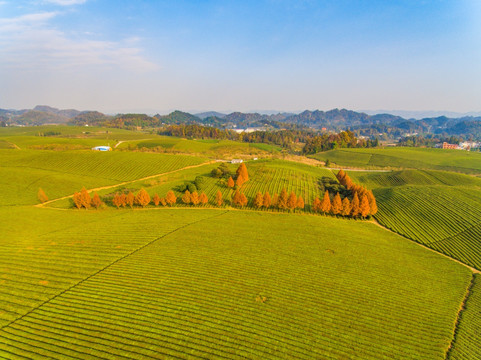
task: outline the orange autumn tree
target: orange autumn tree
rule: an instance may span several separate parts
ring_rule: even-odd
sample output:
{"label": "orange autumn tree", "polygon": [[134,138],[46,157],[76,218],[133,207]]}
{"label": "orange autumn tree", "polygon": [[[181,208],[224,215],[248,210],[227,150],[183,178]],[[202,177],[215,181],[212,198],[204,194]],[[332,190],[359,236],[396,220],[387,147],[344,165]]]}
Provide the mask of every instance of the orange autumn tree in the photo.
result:
{"label": "orange autumn tree", "polygon": [[223,204],[223,200],[222,193],[220,190],[218,190],[216,195],[216,199],[215,201],[218,206],[221,206]]}
{"label": "orange autumn tree", "polygon": [[190,204],[191,202],[191,194],[189,190],[186,190],[181,199],[184,204]]}
{"label": "orange autumn tree", "polygon": [[93,206],[97,209],[103,204],[98,193],[95,193],[93,197],[91,202]]}
{"label": "orange autumn tree", "polygon": [[116,193],[113,198],[112,201],[113,205],[117,207],[118,210],[122,205],[123,205],[121,197],[119,193]]}
{"label": "orange autumn tree", "polygon": [[82,206],[86,209],[89,209],[91,206],[91,202],[92,200],[87,190],[83,187],[80,193],[81,202]]}
{"label": "orange autumn tree", "polygon": [[254,201],[254,206],[257,208],[261,208],[263,206],[264,200],[263,196],[261,192],[257,192]]}
{"label": "orange autumn tree", "polygon": [[240,197],[241,203],[240,201],[241,206],[246,206],[248,202],[248,200],[246,196],[244,195],[246,194],[241,193],[241,199]]}
{"label": "orange autumn tree", "polygon": [[237,177],[242,176],[244,182],[247,182],[249,179],[249,177],[246,165],[244,164],[246,163],[241,163],[236,171],[236,175]]}
{"label": "orange autumn tree", "polygon": [[304,209],[305,205],[304,201],[302,197],[303,196],[299,196],[297,199],[296,207],[299,209]]}
{"label": "orange autumn tree", "polygon": [[351,212],[351,204],[348,198],[346,196],[342,201],[342,206],[341,215],[344,216],[349,216]]}
{"label": "orange autumn tree", "polygon": [[369,201],[366,195],[363,195],[362,198],[360,205],[360,212],[361,216],[365,218],[366,217],[368,216],[370,212]]}
{"label": "orange autumn tree", "polygon": [[170,206],[171,206],[177,202],[177,198],[173,191],[171,189],[166,195],[166,199],[165,197],[166,203]]}
{"label": "orange autumn tree", "polygon": [[158,206],[160,202],[160,198],[158,194],[156,192],[152,198],[152,202],[153,202],[155,206]]}
{"label": "orange autumn tree", "polygon": [[342,201],[339,193],[337,193],[334,198],[332,204],[331,209],[333,214],[337,215],[341,213],[342,211],[343,206],[342,205]]}
{"label": "orange autumn tree", "polygon": [[277,193],[275,194],[274,195],[272,199],[272,205],[273,207],[277,207],[279,202],[279,197]]}
{"label": "orange autumn tree", "polygon": [[235,205],[240,206],[241,202],[241,196],[239,190],[236,190],[234,194],[232,199],[232,203]]}
{"label": "orange autumn tree", "polygon": [[73,200],[75,205],[79,210],[82,206],[82,197],[80,192],[75,192],[73,196]]}
{"label": "orange autumn tree", "polygon": [[203,191],[199,197],[200,203],[205,206],[208,202],[208,198],[206,194]]}
{"label": "orange autumn tree", "polygon": [[129,192],[125,198],[125,204],[124,206],[128,205],[131,208],[133,208],[134,203],[135,199],[135,195],[130,191]]}
{"label": "orange autumn tree", "polygon": [[266,209],[270,207],[271,203],[271,197],[268,191],[266,191],[263,197],[263,207],[267,208]]}
{"label": "orange autumn tree", "polygon": [[167,207],[167,202],[165,198],[160,198],[160,204],[165,207],[166,205]]}
{"label": "orange autumn tree", "polygon": [[151,199],[150,196],[145,189],[142,188],[138,193],[135,198],[135,203],[143,207],[144,207],[149,204]]}
{"label": "orange autumn tree", "polygon": [[320,212],[321,210],[321,202],[319,198],[317,197],[316,197],[313,202],[312,209],[315,212]]}
{"label": "orange autumn tree", "polygon": [[227,185],[229,188],[233,188],[235,184],[233,178],[231,177],[230,176],[227,182]]}
{"label": "orange autumn tree", "polygon": [[277,205],[279,209],[287,209],[288,207],[287,203],[288,201],[288,196],[287,192],[285,188],[283,188],[279,196],[278,203]]}
{"label": "orange autumn tree", "polygon": [[235,184],[237,187],[241,187],[244,183],[245,182],[243,176],[241,175],[239,175],[236,180],[235,183]]}
{"label": "orange autumn tree", "polygon": [[39,188],[37,196],[39,201],[42,203],[44,203],[48,201],[48,197],[47,196],[43,190],[42,188]]}
{"label": "orange autumn tree", "polygon": [[291,192],[288,198],[287,205],[287,206],[290,210],[294,210],[296,208],[297,204],[297,197],[294,192]]}
{"label": "orange autumn tree", "polygon": [[197,192],[198,191],[193,191],[195,192],[192,192],[190,199],[191,199],[191,203],[195,206],[199,204],[200,201],[199,196]]}
{"label": "orange autumn tree", "polygon": [[351,215],[354,217],[358,216],[360,213],[360,203],[359,198],[357,192],[355,192],[351,204]]}
{"label": "orange autumn tree", "polygon": [[321,211],[325,213],[327,213],[331,211],[331,203],[328,190],[326,190],[322,201],[321,204]]}
{"label": "orange autumn tree", "polygon": [[371,215],[375,215],[377,213],[378,209],[377,205],[376,200],[372,191],[371,190],[367,192],[368,202],[369,200],[370,213]]}

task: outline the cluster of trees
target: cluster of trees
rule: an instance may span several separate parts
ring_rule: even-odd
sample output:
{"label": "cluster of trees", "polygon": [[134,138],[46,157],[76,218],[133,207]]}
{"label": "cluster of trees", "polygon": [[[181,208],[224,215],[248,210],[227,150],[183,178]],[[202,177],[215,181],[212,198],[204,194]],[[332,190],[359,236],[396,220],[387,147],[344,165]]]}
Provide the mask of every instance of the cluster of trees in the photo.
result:
{"label": "cluster of trees", "polygon": [[325,191],[323,199],[315,198],[312,208],[314,212],[318,212],[328,214],[340,215],[350,217],[362,217],[364,218],[374,214],[378,211],[376,200],[372,192],[365,188],[352,182],[349,176],[341,169],[336,176],[340,184],[350,191],[352,197],[351,201],[347,195],[342,200],[339,192],[332,198],[332,201],[328,190]]}
{"label": "cluster of trees", "polygon": [[264,194],[258,191],[254,199],[254,207],[259,209],[263,208],[267,209],[271,207],[283,210],[287,210],[304,209],[305,205],[304,201],[302,196],[298,196],[292,191],[289,195],[284,187],[279,195],[275,193],[272,198],[267,190]]}
{"label": "cluster of trees", "polygon": [[96,208],[97,209],[104,205],[98,194],[99,193],[94,193],[93,197],[92,198],[84,186],[80,192],[75,192],[73,196],[74,205],[79,209],[83,208],[88,209],[92,207]]}
{"label": "cluster of trees", "polygon": [[117,208],[130,206],[128,207],[133,208],[134,204],[139,206],[144,207],[148,205],[152,202],[155,206],[159,206],[160,203],[163,206],[171,206],[177,202],[177,198],[174,192],[171,189],[166,195],[166,196],[161,198],[157,193],[151,198],[147,191],[145,189],[141,189],[135,196],[130,190],[127,194],[123,193],[116,193],[112,200],[113,205],[117,207]]}
{"label": "cluster of trees", "polygon": [[182,195],[181,199],[184,204],[189,205],[191,204],[195,206],[200,205],[205,205],[207,204],[209,200],[206,194],[203,192],[199,195],[197,191],[192,192],[191,194],[189,190],[186,190],[184,194]]}
{"label": "cluster of trees", "polygon": [[305,144],[302,150],[302,154],[314,154],[318,152],[332,150],[338,148],[371,147],[375,147],[379,145],[379,143],[377,139],[374,140],[364,139],[359,140],[352,131],[346,130],[348,131],[342,131],[337,134],[325,134],[317,136],[313,136],[306,139]]}

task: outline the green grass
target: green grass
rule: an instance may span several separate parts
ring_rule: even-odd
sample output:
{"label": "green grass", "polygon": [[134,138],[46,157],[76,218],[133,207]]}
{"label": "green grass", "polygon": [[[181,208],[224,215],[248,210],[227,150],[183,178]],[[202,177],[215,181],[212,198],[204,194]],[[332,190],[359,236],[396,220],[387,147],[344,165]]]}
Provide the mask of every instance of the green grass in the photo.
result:
{"label": "green grass", "polygon": [[[8,242],[0,248],[3,274],[0,290],[0,316],[5,326],[0,332],[0,356],[8,358],[149,358],[173,357],[186,358],[224,358],[423,359],[442,359],[451,339],[457,310],[471,277],[468,269],[368,223],[322,217],[235,211],[172,209],[133,211],[64,211],[18,207],[12,211],[2,210],[1,222],[8,222],[25,215],[24,224],[5,233]],[[267,298],[264,303],[255,300],[259,296]],[[20,320],[8,323],[28,311]],[[56,295],[54,299],[40,306],[47,299]]]}
{"label": "green grass", "polygon": [[456,339],[450,352],[448,359],[453,360],[462,360],[481,359],[481,279],[479,273],[473,277],[473,285],[461,316],[456,336]]}
{"label": "green grass", "polygon": [[383,225],[398,233],[403,235],[472,266],[481,269],[481,220],[479,216],[481,209],[481,189],[472,187],[434,186],[405,186],[394,188],[382,188],[374,191],[378,203],[379,211],[376,215],[376,219]]}
{"label": "green grass", "polygon": [[415,148],[393,147],[395,148],[375,149],[341,149],[324,152],[314,155],[311,157],[324,161],[328,159],[333,163],[343,166],[366,168],[380,168],[384,167],[399,168],[422,169],[442,170],[460,172],[471,174],[481,174],[481,153],[456,150],[451,150],[420,148]]}

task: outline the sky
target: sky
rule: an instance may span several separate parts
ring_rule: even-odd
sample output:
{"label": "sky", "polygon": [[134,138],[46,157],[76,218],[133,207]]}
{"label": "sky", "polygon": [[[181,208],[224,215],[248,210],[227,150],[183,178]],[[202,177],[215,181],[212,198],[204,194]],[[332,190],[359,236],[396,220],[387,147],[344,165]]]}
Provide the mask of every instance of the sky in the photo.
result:
{"label": "sky", "polygon": [[128,112],[167,113],[175,109],[192,112],[215,110],[220,112],[274,110],[278,111],[327,110],[334,108],[360,109],[425,110],[466,112],[481,111],[481,1],[475,0],[255,0],[177,0],[173,1],[121,0],[0,0],[0,108],[21,109],[41,104],[64,109],[96,110],[108,113]]}

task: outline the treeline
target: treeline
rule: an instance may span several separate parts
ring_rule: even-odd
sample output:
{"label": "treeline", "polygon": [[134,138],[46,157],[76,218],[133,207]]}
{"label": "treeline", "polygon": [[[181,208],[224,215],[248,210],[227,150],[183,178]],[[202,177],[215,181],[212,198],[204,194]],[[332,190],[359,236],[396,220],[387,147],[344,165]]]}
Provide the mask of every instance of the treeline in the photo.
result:
{"label": "treeline", "polygon": [[206,139],[230,140],[251,143],[264,143],[278,145],[284,147],[290,147],[292,144],[305,142],[309,138],[316,134],[312,131],[297,129],[290,129],[271,131],[256,131],[248,133],[243,132],[239,133],[229,129],[220,129],[213,127],[192,124],[188,125],[171,125],[161,129],[158,132],[159,135],[173,136],[187,138]]}
{"label": "treeline", "polygon": [[313,154],[318,152],[330,150],[338,148],[355,147],[375,147],[379,145],[379,140],[359,139],[350,131],[343,131],[337,134],[326,134],[320,135],[316,132],[310,130],[298,129],[289,129],[274,131],[256,131],[248,133],[238,133],[232,130],[222,129],[194,124],[187,125],[171,125],[159,130],[157,134],[185,138],[231,140],[252,143],[264,143],[278,145],[286,148],[290,148],[295,144],[303,143],[305,144],[302,150],[302,154]]}
{"label": "treeline", "polygon": [[348,130],[346,131],[342,131],[337,134],[326,134],[308,137],[305,142],[305,145],[302,150],[302,154],[313,154],[324,151],[333,150],[337,148],[350,148],[359,147],[363,148],[368,147],[375,147],[379,145],[378,139],[373,140],[365,139],[358,139],[352,132]]}

